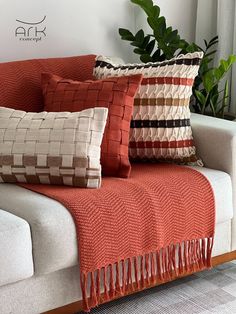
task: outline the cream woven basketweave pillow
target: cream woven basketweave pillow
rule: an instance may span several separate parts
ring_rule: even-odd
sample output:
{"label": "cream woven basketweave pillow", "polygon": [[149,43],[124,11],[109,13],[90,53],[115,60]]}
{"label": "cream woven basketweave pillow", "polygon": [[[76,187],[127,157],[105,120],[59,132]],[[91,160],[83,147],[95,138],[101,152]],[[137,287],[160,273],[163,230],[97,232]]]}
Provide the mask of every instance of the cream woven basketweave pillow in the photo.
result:
{"label": "cream woven basketweave pillow", "polygon": [[101,180],[100,149],[108,111],[106,108],[94,108],[72,113],[68,112],[60,112],[56,113],[52,112],[31,113],[0,107],[0,182],[16,183],[51,184],[93,188],[100,188]]}
{"label": "cream woven basketweave pillow", "polygon": [[142,64],[115,64],[108,58],[101,56],[97,56],[94,74],[97,79],[138,74],[142,74],[143,78],[139,89],[135,97],[133,115],[131,121],[131,126],[129,142],[129,155],[132,160],[145,160],[172,161],[177,163],[192,164],[202,164],[196,154],[196,149],[194,144],[190,122],[190,113],[189,104],[194,80],[198,73],[199,67],[203,55],[200,51],[179,56],[175,58],[161,62]]}

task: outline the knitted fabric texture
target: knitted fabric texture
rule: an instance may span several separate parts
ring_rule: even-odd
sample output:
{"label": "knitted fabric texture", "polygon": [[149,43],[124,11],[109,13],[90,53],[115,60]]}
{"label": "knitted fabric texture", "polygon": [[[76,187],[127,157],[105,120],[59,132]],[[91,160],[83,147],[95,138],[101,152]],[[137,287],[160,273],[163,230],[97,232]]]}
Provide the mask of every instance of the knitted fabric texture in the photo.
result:
{"label": "knitted fabric texture", "polygon": [[130,124],[131,117],[133,109],[134,96],[142,79],[142,75],[137,75],[115,78],[111,78],[98,81],[90,81],[80,82],[62,78],[51,74],[44,73],[42,76],[42,86],[46,111],[68,111],[72,112],[94,107],[105,107],[109,109],[108,114],[108,118],[101,149],[101,161],[103,174],[108,176],[129,177],[131,167],[128,156],[128,151]]}
{"label": "knitted fabric texture", "polygon": [[4,182],[13,183],[20,182],[67,185],[82,187],[96,188],[100,187],[101,177],[100,152],[100,148],[105,127],[108,108],[100,108],[88,109],[80,112],[72,113],[68,112],[56,113],[50,112],[32,113],[0,107],[0,183]]}
{"label": "knitted fabric texture", "polygon": [[27,188],[57,200],[67,207],[74,219],[77,231],[79,259],[84,306],[87,311],[91,308],[122,295],[143,289],[160,282],[165,282],[182,275],[205,269],[211,266],[211,256],[213,241],[215,221],[215,213],[214,196],[210,184],[202,174],[191,168],[168,164],[143,164],[142,166],[135,164],[132,168],[131,176],[128,180],[115,178],[103,178],[101,189],[96,190],[80,189],[42,185],[38,186],[22,185]]}
{"label": "knitted fabric texture", "polygon": [[43,111],[43,97],[41,89],[41,72],[51,72],[58,75],[76,80],[86,80],[93,79],[93,69],[95,62],[95,55],[86,55],[83,56],[60,58],[37,59],[31,60],[19,61],[0,63],[0,104],[1,106],[29,112],[39,112]]}
{"label": "knitted fabric texture", "polygon": [[135,97],[134,111],[131,123],[131,127],[129,149],[129,155],[134,160],[155,160],[174,161],[178,163],[195,163],[199,160],[196,155],[196,150],[193,141],[192,132],[190,124],[190,116],[189,103],[192,92],[192,87],[194,80],[198,73],[199,65],[201,61],[202,53],[197,52],[191,54],[183,55],[167,61],[156,63],[118,65],[114,64],[106,57],[97,57],[94,73],[97,79],[102,79],[109,77],[137,74],[143,74],[144,77],[138,92]]}

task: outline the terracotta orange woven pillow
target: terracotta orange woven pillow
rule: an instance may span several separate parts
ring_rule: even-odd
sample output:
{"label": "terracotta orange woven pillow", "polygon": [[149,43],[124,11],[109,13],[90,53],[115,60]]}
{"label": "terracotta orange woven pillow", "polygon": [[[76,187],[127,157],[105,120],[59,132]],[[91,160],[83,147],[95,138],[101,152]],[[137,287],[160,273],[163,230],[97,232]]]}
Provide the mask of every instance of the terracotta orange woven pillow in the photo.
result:
{"label": "terracotta orange woven pillow", "polygon": [[101,161],[103,174],[107,176],[116,176],[125,178],[129,176],[131,168],[128,155],[129,135],[131,117],[133,110],[134,97],[138,89],[142,79],[142,75],[135,75],[123,77],[109,78],[96,81],[89,81],[81,82],[68,79],[64,79],[58,76],[47,73],[42,73],[42,87],[44,98],[44,110],[56,112],[61,111],[67,111],[74,112],[95,107],[104,107],[109,109],[108,118],[101,149]]}

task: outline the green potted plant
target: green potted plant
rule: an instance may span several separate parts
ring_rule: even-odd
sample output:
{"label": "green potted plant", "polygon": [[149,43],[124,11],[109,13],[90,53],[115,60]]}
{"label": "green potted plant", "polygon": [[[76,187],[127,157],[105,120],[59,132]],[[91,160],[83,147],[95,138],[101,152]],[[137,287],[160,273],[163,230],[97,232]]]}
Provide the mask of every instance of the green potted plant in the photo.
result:
{"label": "green potted plant", "polygon": [[141,62],[145,63],[150,62],[156,62],[170,59],[178,55],[201,50],[204,54],[200,67],[198,76],[195,81],[193,88],[193,93],[192,110],[198,113],[211,115],[222,118],[229,118],[224,110],[228,107],[229,99],[229,83],[227,79],[222,90],[220,88],[221,82],[236,60],[236,55],[230,55],[227,60],[221,60],[218,67],[212,67],[213,58],[216,51],[215,47],[219,41],[217,36],[208,42],[205,41],[205,47],[201,48],[195,43],[189,43],[179,35],[178,30],[174,30],[171,26],[167,26],[165,17],[160,15],[160,7],[154,4],[152,0],[131,0],[131,2],[139,6],[144,11],[147,16],[147,22],[151,29],[151,33],[146,35],[141,28],[135,35],[127,29],[120,28],[119,33],[122,40],[129,41],[133,47],[133,52],[139,55]]}
{"label": "green potted plant", "polygon": [[214,46],[218,43],[218,37],[214,37],[211,41],[207,42],[205,40],[205,49],[203,50],[204,56],[202,60],[198,75],[194,82],[193,91],[194,99],[192,103],[192,107],[195,112],[203,114],[211,115],[215,117],[224,118],[230,120],[234,120],[235,116],[224,111],[227,109],[229,102],[229,82],[227,78],[224,83],[222,89],[220,86],[222,85],[223,81],[222,81],[232,66],[236,61],[236,55],[230,55],[227,60],[221,60],[217,67],[211,67],[213,59],[211,58],[217,52],[214,50],[209,52],[209,49]]}

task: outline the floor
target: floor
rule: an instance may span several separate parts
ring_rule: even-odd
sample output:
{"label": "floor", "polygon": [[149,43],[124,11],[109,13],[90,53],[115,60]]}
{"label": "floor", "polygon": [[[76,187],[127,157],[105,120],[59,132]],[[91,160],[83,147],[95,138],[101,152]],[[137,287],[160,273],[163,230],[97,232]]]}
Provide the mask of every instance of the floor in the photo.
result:
{"label": "floor", "polygon": [[217,267],[209,271],[204,271],[200,273],[154,288],[148,290],[102,306],[99,308],[91,311],[91,314],[193,314],[197,313],[202,314],[208,314],[212,313],[223,314],[227,313],[236,314],[236,262],[230,262]]}

